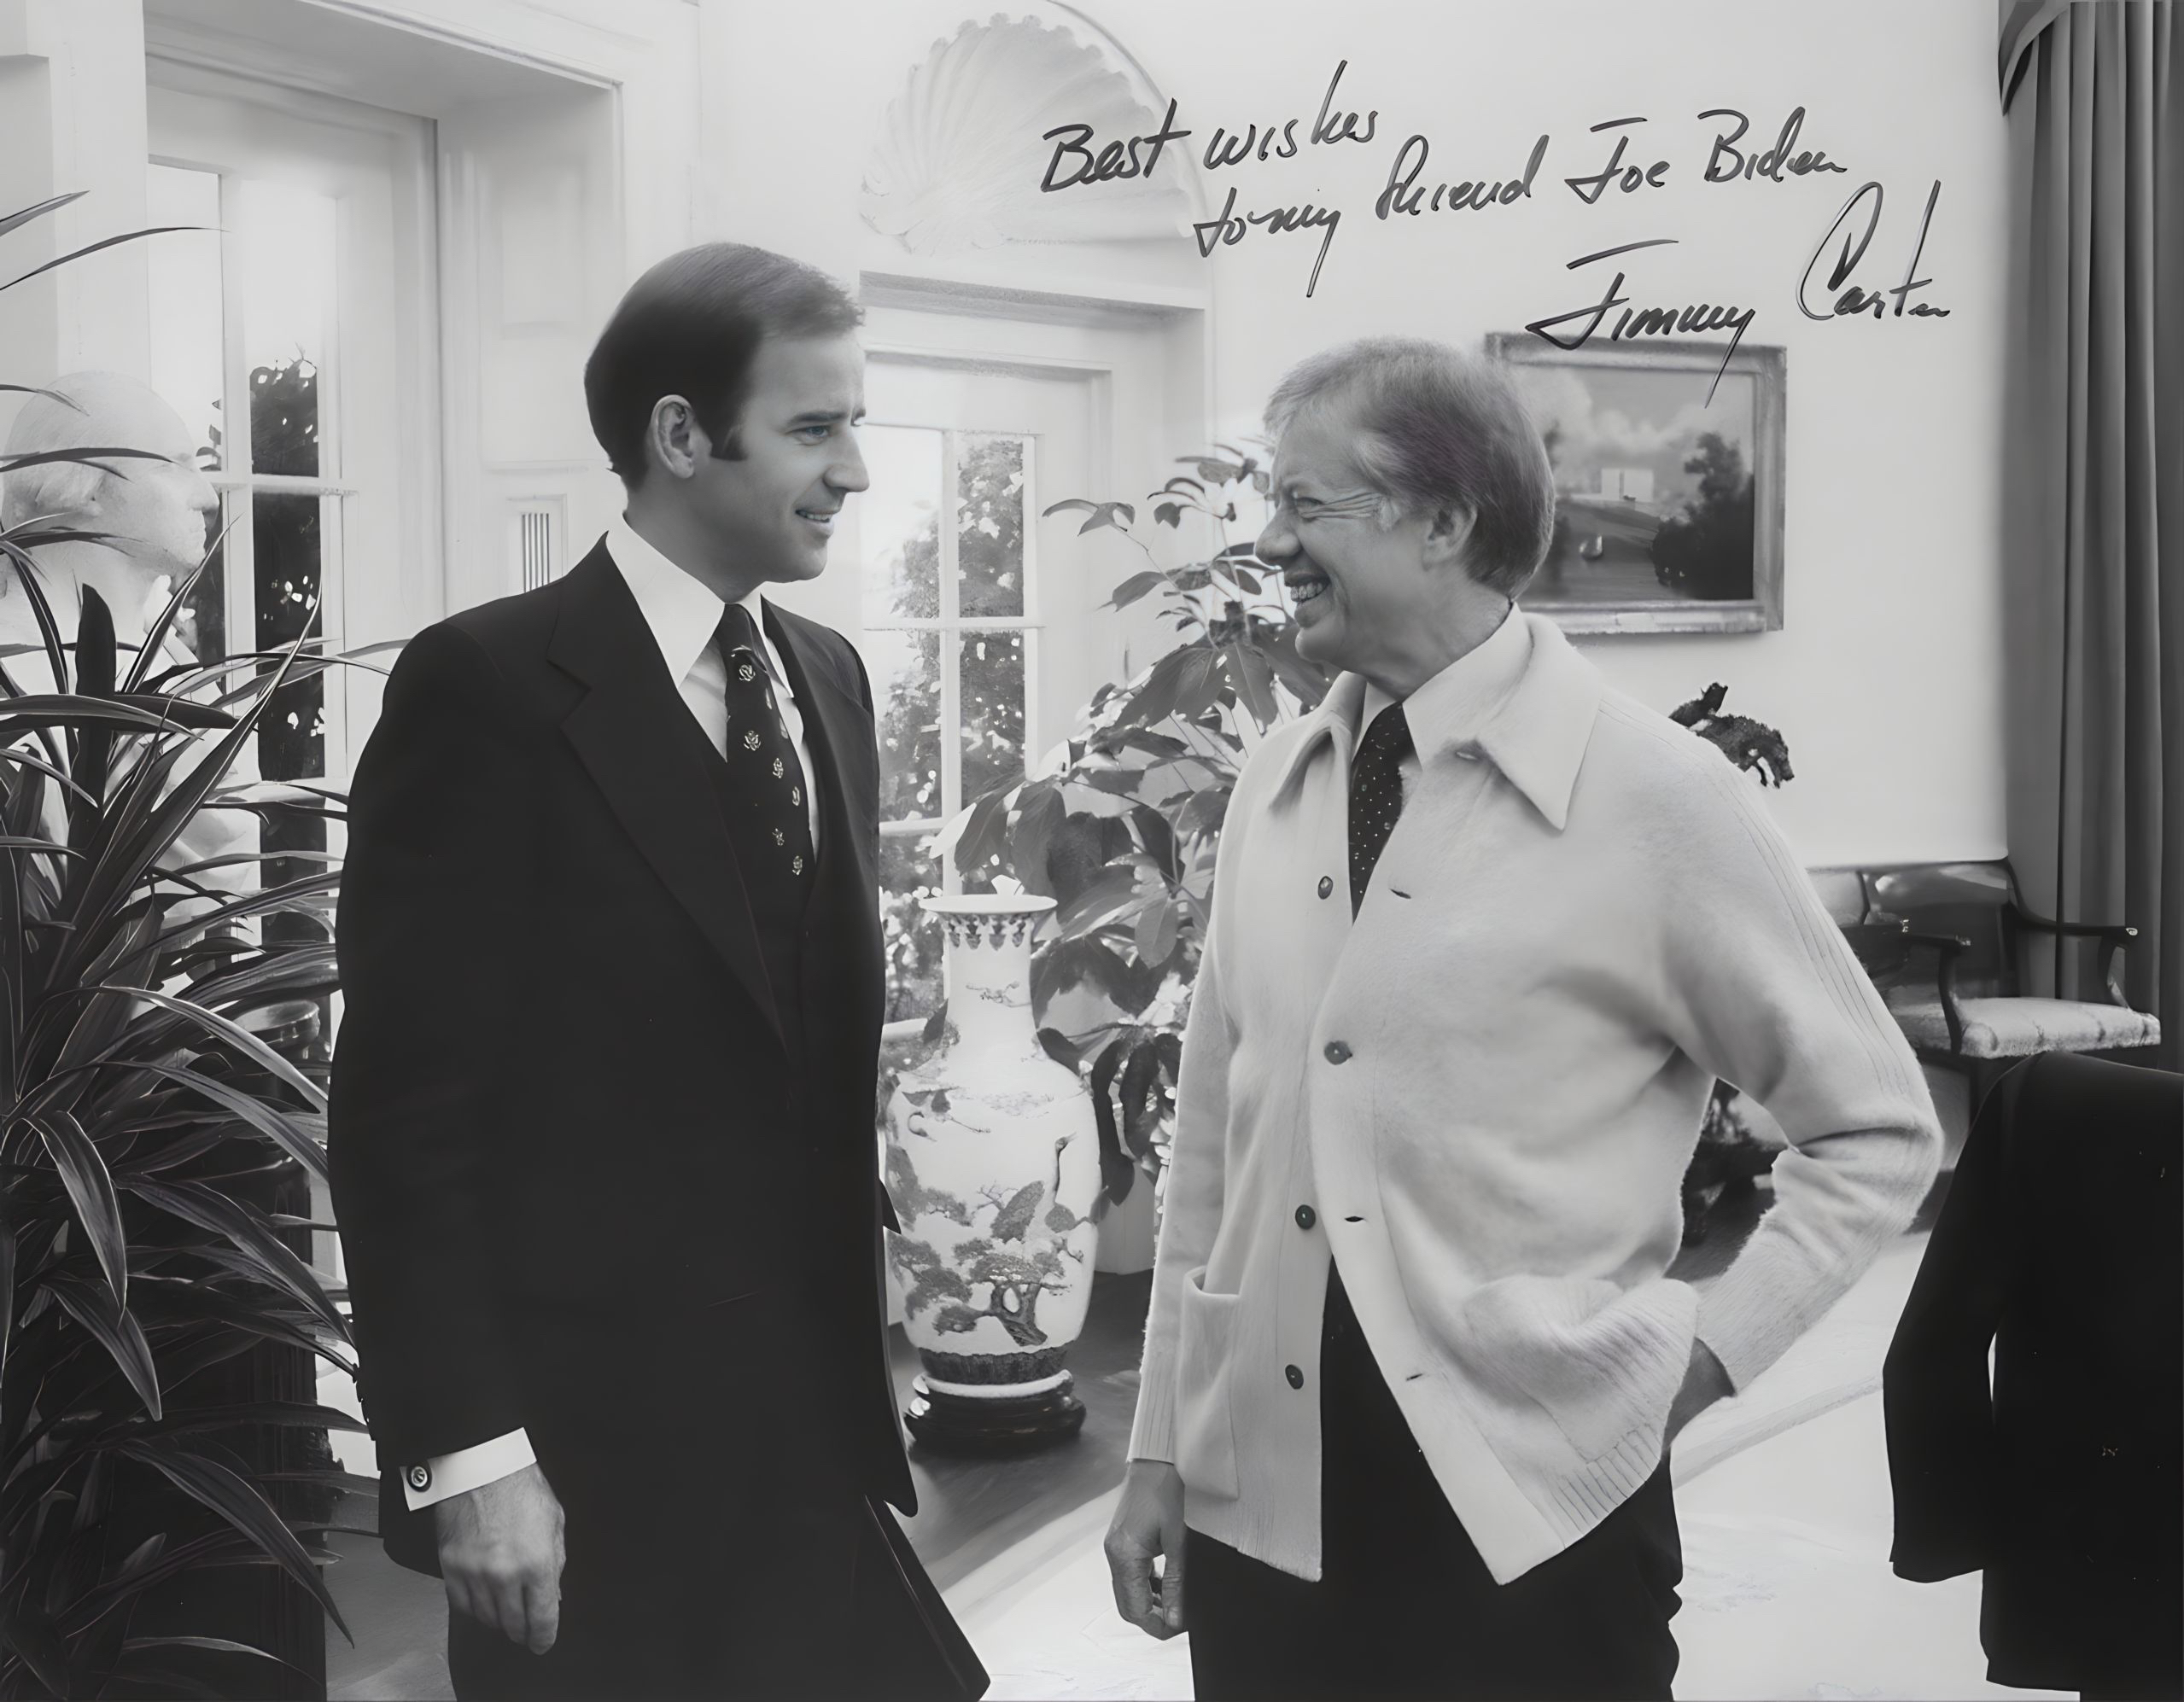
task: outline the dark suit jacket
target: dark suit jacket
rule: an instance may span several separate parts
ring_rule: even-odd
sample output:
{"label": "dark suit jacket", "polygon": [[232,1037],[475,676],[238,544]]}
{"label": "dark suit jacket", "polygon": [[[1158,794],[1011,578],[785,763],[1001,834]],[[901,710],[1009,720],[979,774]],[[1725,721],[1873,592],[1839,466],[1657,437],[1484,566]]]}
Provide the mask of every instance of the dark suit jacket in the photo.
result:
{"label": "dark suit jacket", "polygon": [[1884,1402],[1895,1513],[1895,1571],[1927,1582],[1983,1568],[1983,1641],[1997,1683],[2176,1696],[2184,1625],[2184,1528],[2178,1473],[2184,1454],[2184,1077],[2095,1059],[2048,1053],[2019,1066],[1994,1087],[1973,1128],[1884,1365]]}
{"label": "dark suit jacket", "polygon": [[[870,690],[854,649],[832,630],[777,609],[774,632],[805,721],[823,819],[798,989],[770,987],[703,746],[622,574],[602,546],[553,585],[458,615],[418,635],[393,671],[380,723],[355,772],[338,936],[346,1006],[333,1078],[330,1153],[361,1361],[360,1392],[382,1462],[395,1469],[510,1432],[630,1415],[650,1445],[722,1448],[725,1401],[768,1390],[789,1441],[822,1413],[858,1486],[908,1512],[915,1506],[889,1380],[873,1109],[884,975],[876,901],[877,767]],[[433,1565],[432,1524],[387,1483],[381,1512],[390,1553],[420,1569]],[[785,1051],[775,998],[800,998],[809,1042],[801,1064]],[[800,1384],[813,1350],[832,1355],[823,1399]],[[588,1381],[569,1362],[596,1355]]]}

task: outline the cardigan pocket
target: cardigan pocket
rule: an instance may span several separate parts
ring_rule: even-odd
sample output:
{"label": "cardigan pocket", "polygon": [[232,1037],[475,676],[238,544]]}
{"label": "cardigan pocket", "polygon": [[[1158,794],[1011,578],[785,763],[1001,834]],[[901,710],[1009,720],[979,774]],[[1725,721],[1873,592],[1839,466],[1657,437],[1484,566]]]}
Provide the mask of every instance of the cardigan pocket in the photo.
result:
{"label": "cardigan pocket", "polygon": [[1467,1297],[1457,1310],[1451,1349],[1472,1377],[1517,1397],[1550,1419],[1569,1448],[1587,1465],[1634,1444],[1656,1447],[1686,1371],[1696,1331],[1697,1291],[1681,1281],[1657,1278],[1626,1290],[1608,1279],[1519,1275],[1486,1283]]}
{"label": "cardigan pocket", "polygon": [[1187,1488],[1203,1495],[1234,1499],[1238,1494],[1235,1443],[1229,1396],[1229,1358],[1240,1297],[1206,1291],[1204,1268],[1189,1273],[1181,1290],[1180,1326],[1177,1365],[1176,1466]]}

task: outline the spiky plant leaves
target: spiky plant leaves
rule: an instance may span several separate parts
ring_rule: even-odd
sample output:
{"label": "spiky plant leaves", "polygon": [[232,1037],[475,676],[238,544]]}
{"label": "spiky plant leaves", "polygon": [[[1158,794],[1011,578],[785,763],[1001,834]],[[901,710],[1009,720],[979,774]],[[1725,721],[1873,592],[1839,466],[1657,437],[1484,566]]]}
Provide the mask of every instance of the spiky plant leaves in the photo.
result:
{"label": "spiky plant leaves", "polygon": [[[336,985],[329,941],[278,938],[265,918],[327,905],[341,879],[334,866],[258,890],[267,854],[199,859],[176,848],[205,809],[340,813],[338,790],[237,786],[230,778],[275,689],[350,662],[312,638],[267,655],[168,667],[161,653],[196,576],[175,591],[131,656],[94,593],[67,636],[34,551],[80,536],[48,516],[0,533],[0,569],[38,627],[38,644],[0,653],[0,1697],[99,1693],[116,1680],[210,1689],[256,1653],[215,1624],[130,1629],[143,1593],[188,1571],[243,1565],[277,1567],[333,1612],[316,1572],[321,1557],[275,1507],[284,1478],[335,1486],[326,1472],[251,1475],[237,1439],[347,1423],[304,1402],[247,1403],[191,1392],[192,1379],[267,1343],[353,1371],[346,1320],[326,1286],[289,1244],[298,1220],[253,1205],[238,1190],[248,1179],[292,1163],[323,1173],[324,1093],[312,1073],[259,1038],[252,1013],[290,1000],[323,1000]],[[122,444],[0,458],[0,469],[70,461],[125,476],[130,462],[165,458]],[[64,196],[0,219],[0,237],[73,198]]]}

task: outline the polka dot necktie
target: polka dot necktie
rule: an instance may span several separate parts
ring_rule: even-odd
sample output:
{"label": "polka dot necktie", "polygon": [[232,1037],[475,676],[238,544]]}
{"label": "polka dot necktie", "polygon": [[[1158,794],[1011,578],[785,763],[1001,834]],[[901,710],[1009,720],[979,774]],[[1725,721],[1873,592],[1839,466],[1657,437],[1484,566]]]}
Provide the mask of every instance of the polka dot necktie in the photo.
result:
{"label": "polka dot necktie", "polygon": [[1375,717],[1358,745],[1352,765],[1348,805],[1350,883],[1353,916],[1358,912],[1375,868],[1404,805],[1401,761],[1413,750],[1413,742],[1401,703],[1389,704]]}
{"label": "polka dot necktie", "polygon": [[727,714],[725,757],[740,796],[754,813],[761,852],[777,860],[777,871],[805,889],[814,877],[815,860],[804,787],[809,784],[777,703],[751,613],[739,603],[726,606],[716,634],[727,674],[725,696]]}

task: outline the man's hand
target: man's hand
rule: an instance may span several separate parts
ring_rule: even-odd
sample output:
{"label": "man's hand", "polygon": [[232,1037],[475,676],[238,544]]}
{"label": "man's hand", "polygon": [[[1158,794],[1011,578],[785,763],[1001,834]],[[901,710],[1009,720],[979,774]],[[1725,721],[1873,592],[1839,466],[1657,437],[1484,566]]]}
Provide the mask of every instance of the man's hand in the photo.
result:
{"label": "man's hand", "polygon": [[[1184,1629],[1184,1502],[1183,1481],[1173,1465],[1162,1461],[1138,1460],[1129,1463],[1121,1499],[1104,1545],[1119,1616],[1155,1637],[1165,1640]],[[1164,1558],[1163,1572],[1156,1578],[1153,1568],[1155,1555]]]}
{"label": "man's hand", "polygon": [[1670,1408],[1664,1437],[1665,1446],[1699,1413],[1717,1400],[1734,1395],[1734,1388],[1721,1362],[1703,1342],[1695,1341],[1686,1376]]}
{"label": "man's hand", "polygon": [[563,1509],[539,1466],[535,1464],[435,1505],[440,1564],[450,1605],[540,1655],[552,1648],[558,1635],[564,1552]]}

